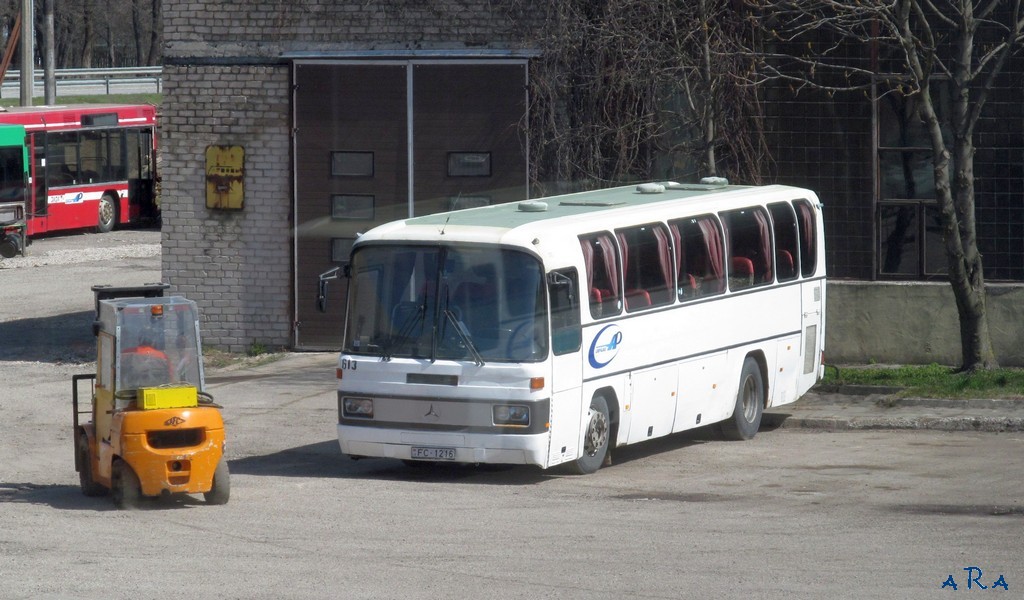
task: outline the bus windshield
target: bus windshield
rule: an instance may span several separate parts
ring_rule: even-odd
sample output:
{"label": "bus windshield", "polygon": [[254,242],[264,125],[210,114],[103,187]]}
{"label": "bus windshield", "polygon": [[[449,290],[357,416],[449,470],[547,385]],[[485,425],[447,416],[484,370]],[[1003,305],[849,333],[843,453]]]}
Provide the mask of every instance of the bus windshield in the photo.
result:
{"label": "bus windshield", "polygon": [[547,315],[542,266],[535,257],[520,251],[492,247],[395,245],[366,245],[353,252],[344,353],[375,355],[388,360],[393,357],[438,360],[466,360],[482,364],[486,362],[527,362],[544,360],[548,351]]}

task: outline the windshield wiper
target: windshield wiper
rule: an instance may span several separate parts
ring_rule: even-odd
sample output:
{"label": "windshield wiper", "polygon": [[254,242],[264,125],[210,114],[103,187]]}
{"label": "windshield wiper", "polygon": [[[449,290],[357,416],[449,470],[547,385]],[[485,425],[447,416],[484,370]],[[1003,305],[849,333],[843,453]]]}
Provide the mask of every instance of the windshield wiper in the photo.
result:
{"label": "windshield wiper", "polygon": [[427,300],[425,296],[423,302],[417,305],[415,312],[408,315],[399,330],[397,334],[389,338],[381,348],[381,358],[386,361],[390,361],[392,354],[392,349],[399,344],[408,339],[411,333],[418,324],[424,319]]}
{"label": "windshield wiper", "polygon": [[485,363],[472,341],[468,332],[452,310],[446,308],[444,311],[445,318],[452,324],[455,330],[466,347],[472,355],[477,366],[483,366]]}

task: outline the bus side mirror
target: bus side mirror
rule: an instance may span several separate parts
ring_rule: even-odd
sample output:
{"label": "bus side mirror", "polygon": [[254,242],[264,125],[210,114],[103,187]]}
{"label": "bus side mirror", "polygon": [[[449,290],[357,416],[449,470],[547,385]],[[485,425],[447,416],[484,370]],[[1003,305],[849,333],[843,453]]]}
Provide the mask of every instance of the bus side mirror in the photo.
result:
{"label": "bus side mirror", "polygon": [[330,280],[337,279],[341,267],[335,267],[320,274],[319,279],[317,300],[316,301],[317,310],[322,313],[326,312],[327,305],[327,301],[326,297],[328,288],[328,283]]}
{"label": "bus side mirror", "polygon": [[325,313],[327,306],[326,297],[327,281],[320,281],[318,295],[316,303],[317,309],[320,313]]}

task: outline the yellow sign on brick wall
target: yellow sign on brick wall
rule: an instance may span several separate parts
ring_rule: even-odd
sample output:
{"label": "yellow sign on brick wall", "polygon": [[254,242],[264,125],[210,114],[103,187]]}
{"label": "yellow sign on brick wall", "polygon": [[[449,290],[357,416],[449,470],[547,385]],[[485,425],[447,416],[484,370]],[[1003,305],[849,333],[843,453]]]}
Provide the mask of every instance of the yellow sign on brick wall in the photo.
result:
{"label": "yellow sign on brick wall", "polygon": [[244,202],[244,148],[240,146],[211,145],[206,148],[206,204],[208,208],[215,209],[242,210]]}

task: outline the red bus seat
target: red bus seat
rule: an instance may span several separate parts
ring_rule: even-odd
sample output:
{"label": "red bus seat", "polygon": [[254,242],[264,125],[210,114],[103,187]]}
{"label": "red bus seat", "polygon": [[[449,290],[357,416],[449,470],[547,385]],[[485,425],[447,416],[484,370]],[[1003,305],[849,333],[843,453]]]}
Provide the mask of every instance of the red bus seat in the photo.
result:
{"label": "red bus seat", "polygon": [[730,289],[736,289],[753,286],[754,281],[754,267],[751,259],[744,257],[737,256],[732,258],[731,262],[730,281]]}

